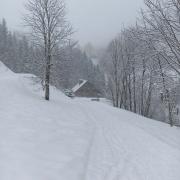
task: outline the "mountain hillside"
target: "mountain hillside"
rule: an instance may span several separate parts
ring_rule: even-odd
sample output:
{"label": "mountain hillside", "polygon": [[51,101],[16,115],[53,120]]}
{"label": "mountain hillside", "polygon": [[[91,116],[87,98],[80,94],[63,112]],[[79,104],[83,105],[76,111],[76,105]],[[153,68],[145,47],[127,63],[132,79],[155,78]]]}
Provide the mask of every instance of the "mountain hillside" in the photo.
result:
{"label": "mountain hillside", "polygon": [[87,99],[70,99],[66,97],[59,91],[53,87],[51,92],[52,100],[47,103],[43,98],[43,93],[40,87],[32,81],[32,75],[22,74],[15,74],[0,62],[0,180],[180,180],[180,129],[176,127],[172,128],[168,125],[141,117],[132,113],[117,109],[100,102],[92,102]]}

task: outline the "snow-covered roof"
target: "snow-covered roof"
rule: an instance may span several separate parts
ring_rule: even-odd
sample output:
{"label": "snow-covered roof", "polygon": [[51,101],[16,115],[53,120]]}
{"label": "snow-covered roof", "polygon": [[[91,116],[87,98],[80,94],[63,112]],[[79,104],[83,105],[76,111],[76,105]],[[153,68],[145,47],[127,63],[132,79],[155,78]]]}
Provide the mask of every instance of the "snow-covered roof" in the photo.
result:
{"label": "snow-covered roof", "polygon": [[75,85],[72,89],[73,92],[76,92],[78,90],[87,83],[87,80],[81,79],[80,79],[78,83],[78,84]]}

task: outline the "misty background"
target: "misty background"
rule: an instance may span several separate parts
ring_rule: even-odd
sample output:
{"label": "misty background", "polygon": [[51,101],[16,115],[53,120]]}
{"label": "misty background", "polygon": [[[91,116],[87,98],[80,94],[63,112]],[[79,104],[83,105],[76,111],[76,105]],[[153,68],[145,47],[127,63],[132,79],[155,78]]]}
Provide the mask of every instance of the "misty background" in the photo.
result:
{"label": "misty background", "polygon": [[[134,24],[138,15],[140,9],[143,5],[143,0],[138,0],[134,1],[130,0],[66,0],[67,4],[68,18],[72,24],[75,31],[76,31],[73,37],[80,42],[81,45],[84,45],[89,42],[93,44],[94,46],[99,47],[105,47],[113,37],[117,35],[121,30],[123,26]],[[22,16],[24,9],[23,5],[27,0],[0,0],[1,4],[0,9],[0,18],[5,18],[7,21],[9,27],[13,30],[17,30],[19,31],[23,30],[22,21]]]}

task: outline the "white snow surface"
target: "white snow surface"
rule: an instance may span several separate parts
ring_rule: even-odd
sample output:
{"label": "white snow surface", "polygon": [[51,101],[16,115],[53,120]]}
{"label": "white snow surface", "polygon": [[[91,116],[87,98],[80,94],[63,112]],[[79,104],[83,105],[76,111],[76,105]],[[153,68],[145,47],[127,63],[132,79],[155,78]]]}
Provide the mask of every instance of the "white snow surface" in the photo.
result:
{"label": "white snow surface", "polygon": [[132,113],[117,109],[103,103],[97,102],[92,102],[87,99],[76,99],[72,100],[66,97],[59,91],[51,86],[51,102],[46,102],[43,98],[43,93],[37,85],[30,79],[31,75],[20,74],[16,74],[8,70],[1,62],[0,67],[0,180],[180,180],[180,129],[176,127],[172,128],[165,124],[141,117]]}

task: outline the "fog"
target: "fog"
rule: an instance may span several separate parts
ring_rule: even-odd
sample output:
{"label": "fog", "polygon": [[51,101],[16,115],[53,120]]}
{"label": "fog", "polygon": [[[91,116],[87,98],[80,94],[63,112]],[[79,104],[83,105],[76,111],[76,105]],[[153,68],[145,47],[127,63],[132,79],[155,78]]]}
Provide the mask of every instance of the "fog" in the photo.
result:
{"label": "fog", "polygon": [[[75,31],[74,38],[78,40],[83,45],[89,42],[96,46],[103,46],[107,44],[111,38],[112,38],[120,31],[122,27],[135,23],[137,17],[140,9],[143,5],[143,0],[67,0],[67,11],[68,15],[67,16],[73,26]],[[0,18],[4,17],[7,21],[8,25],[14,30],[22,30],[23,28],[21,19],[24,9],[23,5],[27,0],[0,0]]]}

